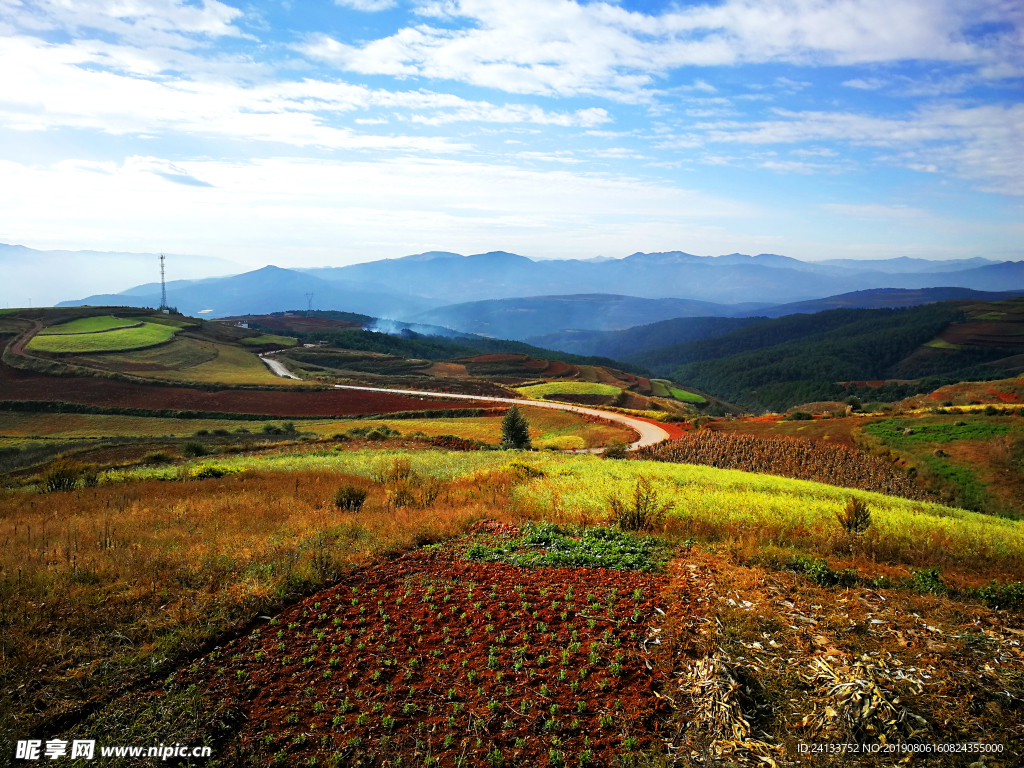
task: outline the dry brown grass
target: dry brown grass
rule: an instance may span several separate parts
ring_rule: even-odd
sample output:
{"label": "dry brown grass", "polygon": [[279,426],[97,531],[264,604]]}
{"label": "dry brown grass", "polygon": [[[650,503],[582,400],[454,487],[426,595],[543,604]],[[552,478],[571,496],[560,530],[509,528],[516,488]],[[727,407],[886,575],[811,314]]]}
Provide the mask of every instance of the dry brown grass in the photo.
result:
{"label": "dry brown grass", "polygon": [[[780,747],[790,765],[896,765],[892,756],[828,756],[800,753],[796,745],[827,742],[873,742],[876,735],[822,732],[820,716],[844,713],[840,703],[850,691],[875,690],[894,706],[909,711],[904,720],[917,734],[912,738],[904,732],[897,741],[1002,743],[1006,751],[985,763],[992,766],[1020,765],[1024,730],[1024,655],[1019,644],[1024,632],[1018,615],[904,590],[826,588],[796,574],[746,564],[734,554],[695,547],[670,566],[673,576],[661,642],[673,651],[673,672],[682,672],[675,701],[680,716],[678,732],[670,739],[683,765],[715,765],[714,758],[745,765],[764,765],[749,740],[728,736],[715,744],[695,717],[704,703],[689,684],[709,659],[731,659],[730,676],[743,683],[743,713],[750,738]],[[919,762],[932,766],[966,765],[978,758],[936,754]],[[845,673],[856,685],[837,685],[820,677],[825,667]]]}
{"label": "dry brown grass", "polygon": [[[250,473],[192,482],[142,482],[41,495],[7,491],[0,502],[0,741],[115,694],[145,676],[161,676],[183,659],[260,614],[325,585],[355,564],[459,533],[480,517],[507,519],[508,493],[516,480],[505,472],[446,483],[428,508],[388,505],[389,488],[365,479],[327,472]],[[344,513],[334,506],[334,494],[341,483],[367,488],[369,496],[360,513]]]}

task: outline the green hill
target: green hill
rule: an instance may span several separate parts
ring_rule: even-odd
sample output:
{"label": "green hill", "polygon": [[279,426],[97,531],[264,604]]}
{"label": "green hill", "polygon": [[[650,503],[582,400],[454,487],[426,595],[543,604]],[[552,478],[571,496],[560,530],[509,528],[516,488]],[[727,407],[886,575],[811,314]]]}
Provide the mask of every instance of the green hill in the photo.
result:
{"label": "green hill", "polygon": [[[632,356],[626,360],[755,411],[779,411],[804,402],[840,399],[851,394],[870,394],[871,399],[898,399],[936,388],[949,381],[999,379],[1024,369],[1024,301],[1003,302],[948,302],[901,309],[832,310],[810,315],[795,315],[759,322],[716,338],[671,346]],[[900,380],[862,393],[848,382]]]}

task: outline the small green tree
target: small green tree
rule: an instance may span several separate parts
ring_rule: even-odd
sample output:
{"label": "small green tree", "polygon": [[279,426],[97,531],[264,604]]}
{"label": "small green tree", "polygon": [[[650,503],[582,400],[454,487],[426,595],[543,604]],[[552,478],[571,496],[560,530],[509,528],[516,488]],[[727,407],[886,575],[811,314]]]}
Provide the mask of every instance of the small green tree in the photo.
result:
{"label": "small green tree", "polygon": [[500,445],[504,449],[531,449],[528,423],[516,405],[512,405],[504,417],[502,424],[502,437]]}

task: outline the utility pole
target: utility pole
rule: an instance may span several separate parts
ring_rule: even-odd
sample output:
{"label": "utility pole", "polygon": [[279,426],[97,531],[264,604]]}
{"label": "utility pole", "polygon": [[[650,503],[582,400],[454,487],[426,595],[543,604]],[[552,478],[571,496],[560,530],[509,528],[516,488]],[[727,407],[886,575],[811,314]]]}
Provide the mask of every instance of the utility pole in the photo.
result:
{"label": "utility pole", "polygon": [[164,310],[168,309],[166,294],[165,275],[165,256],[161,253],[160,258],[161,288],[162,294],[160,310]]}
{"label": "utility pole", "polygon": [[313,298],[315,295],[315,293],[307,293],[303,295],[305,295],[307,299],[308,305],[308,311],[312,311]]}

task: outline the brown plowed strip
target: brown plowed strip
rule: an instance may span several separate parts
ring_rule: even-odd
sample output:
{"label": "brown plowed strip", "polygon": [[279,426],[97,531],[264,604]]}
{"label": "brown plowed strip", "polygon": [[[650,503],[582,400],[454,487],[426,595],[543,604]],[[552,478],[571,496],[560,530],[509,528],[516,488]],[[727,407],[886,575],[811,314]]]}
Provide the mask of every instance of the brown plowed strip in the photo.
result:
{"label": "brown plowed strip", "polygon": [[95,377],[53,377],[9,367],[0,363],[0,400],[60,401],[110,407],[185,410],[213,412],[264,414],[285,417],[315,416],[324,417],[432,409],[465,408],[465,403],[434,398],[422,399],[387,393],[338,390],[295,392],[264,390],[233,390],[211,391],[181,387],[149,386]]}
{"label": "brown plowed strip", "polygon": [[662,616],[655,610],[668,579],[661,575],[582,568],[525,569],[501,564],[476,564],[421,551],[359,570],[337,586],[297,604],[252,635],[231,643],[179,676],[178,683],[194,684],[245,712],[242,749],[271,757],[284,749],[288,765],[302,765],[316,753],[341,753],[349,764],[374,764],[401,756],[403,765],[422,765],[429,754],[442,766],[493,764],[488,754],[498,749],[506,765],[549,765],[552,736],[567,762],[590,748],[594,764],[605,765],[624,751],[624,739],[633,736],[636,748],[656,746],[670,708],[653,693],[665,677],[643,648]]}

